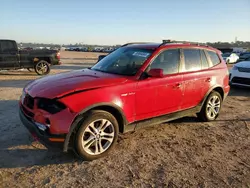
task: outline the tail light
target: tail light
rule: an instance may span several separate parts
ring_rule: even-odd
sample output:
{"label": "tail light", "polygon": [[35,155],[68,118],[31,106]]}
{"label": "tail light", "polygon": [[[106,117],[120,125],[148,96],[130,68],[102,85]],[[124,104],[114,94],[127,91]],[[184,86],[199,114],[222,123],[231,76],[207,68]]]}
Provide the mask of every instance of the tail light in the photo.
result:
{"label": "tail light", "polygon": [[57,52],[56,55],[56,57],[59,61],[60,59],[60,52]]}

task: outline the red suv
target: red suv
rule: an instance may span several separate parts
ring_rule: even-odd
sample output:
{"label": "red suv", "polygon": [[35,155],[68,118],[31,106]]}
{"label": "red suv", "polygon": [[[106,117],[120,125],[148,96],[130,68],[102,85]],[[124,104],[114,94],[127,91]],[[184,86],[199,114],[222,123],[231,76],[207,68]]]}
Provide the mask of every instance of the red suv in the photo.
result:
{"label": "red suv", "polygon": [[173,43],[169,42],[160,44],[141,43],[124,45],[102,59],[91,68],[79,70],[43,77],[28,84],[23,90],[20,102],[20,117],[23,123],[36,138],[46,146],[54,145],[63,147],[63,152],[72,149],[81,157],[86,160],[92,160],[104,156],[114,147],[119,133],[130,131],[149,125],[156,124],[195,114],[203,121],[212,121],[218,117],[222,104],[229,91],[229,73],[226,65],[218,50],[211,47],[188,43]]}

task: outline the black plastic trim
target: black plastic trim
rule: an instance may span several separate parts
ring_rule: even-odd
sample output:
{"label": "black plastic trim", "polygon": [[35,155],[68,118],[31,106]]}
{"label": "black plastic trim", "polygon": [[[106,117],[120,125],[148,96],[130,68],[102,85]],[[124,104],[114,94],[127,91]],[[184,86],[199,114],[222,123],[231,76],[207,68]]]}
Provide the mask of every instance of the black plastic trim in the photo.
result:
{"label": "black plastic trim", "polygon": [[135,127],[134,131],[135,130],[143,128],[157,124],[158,124],[174,120],[190,115],[200,112],[201,108],[202,107],[198,106],[190,109],[180,111],[173,113],[160,116],[144,120],[132,123],[133,124],[126,125],[128,126]]}

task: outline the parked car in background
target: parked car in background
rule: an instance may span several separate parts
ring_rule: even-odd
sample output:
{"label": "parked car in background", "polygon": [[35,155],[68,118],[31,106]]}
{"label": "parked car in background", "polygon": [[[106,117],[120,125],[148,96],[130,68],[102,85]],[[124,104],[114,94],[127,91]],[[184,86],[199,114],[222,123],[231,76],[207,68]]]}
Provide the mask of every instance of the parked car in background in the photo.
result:
{"label": "parked car in background", "polygon": [[244,86],[250,87],[250,56],[249,58],[234,65],[231,70],[230,75],[230,83],[231,85]]}
{"label": "parked car in background", "polygon": [[232,63],[236,63],[238,61],[239,57],[236,53],[223,53],[222,56],[224,60],[227,64]]}
{"label": "parked car in background", "polygon": [[244,61],[250,58],[250,52],[244,52],[240,54],[238,62]]}
{"label": "parked car in background", "polygon": [[93,160],[105,156],[114,146],[120,133],[131,131],[147,126],[172,120],[189,115],[196,114],[201,121],[213,121],[218,117],[224,100],[230,91],[229,80],[229,75],[227,67],[220,55],[220,51],[211,47],[188,43],[178,44],[170,43],[154,44],[149,43],[141,44],[126,44],[103,58],[91,68],[64,73],[38,79],[28,84],[23,90],[20,102],[20,119],[30,132],[45,145],[61,146],[65,152],[72,148],[80,157],[86,160]]}
{"label": "parked car in background", "polygon": [[52,65],[56,65],[61,64],[60,58],[60,54],[58,51],[52,50],[19,50],[15,41],[11,40],[0,40],[0,70],[10,70],[26,68],[27,68],[30,72],[33,68],[37,74],[40,75],[44,75],[49,73],[50,71],[50,66]]}

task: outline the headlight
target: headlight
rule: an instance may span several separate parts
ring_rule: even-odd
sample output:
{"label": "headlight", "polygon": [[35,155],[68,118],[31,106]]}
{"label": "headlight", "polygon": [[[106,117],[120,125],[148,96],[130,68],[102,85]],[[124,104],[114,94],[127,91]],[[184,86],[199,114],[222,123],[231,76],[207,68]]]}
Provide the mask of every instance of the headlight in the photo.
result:
{"label": "headlight", "polygon": [[238,70],[238,67],[234,65],[232,68],[232,70]]}
{"label": "headlight", "polygon": [[66,108],[66,106],[62,103],[56,100],[52,99],[39,98],[38,101],[37,106],[38,108],[46,111],[52,114],[58,113],[59,112]]}

